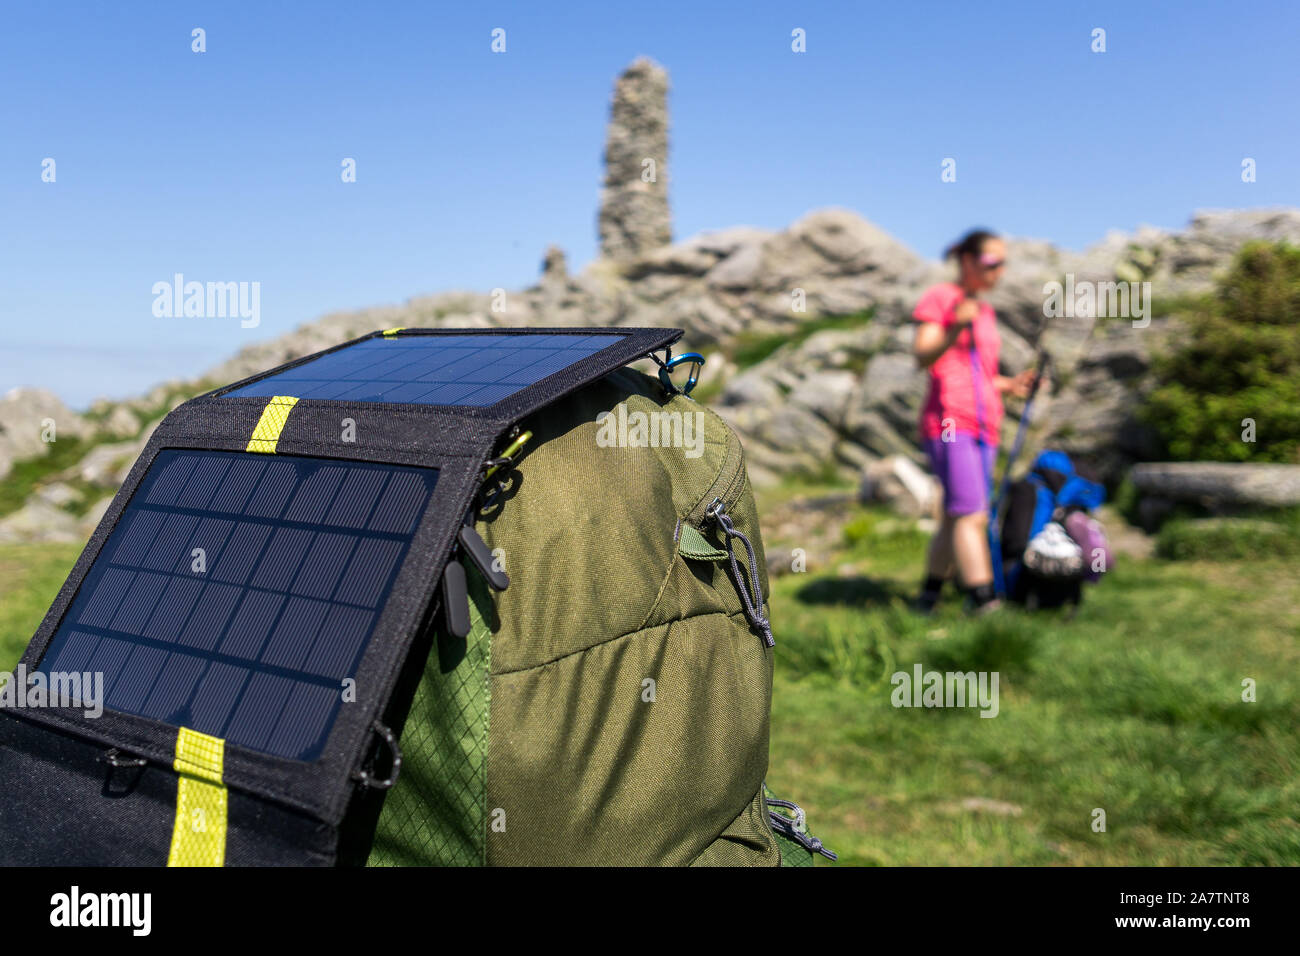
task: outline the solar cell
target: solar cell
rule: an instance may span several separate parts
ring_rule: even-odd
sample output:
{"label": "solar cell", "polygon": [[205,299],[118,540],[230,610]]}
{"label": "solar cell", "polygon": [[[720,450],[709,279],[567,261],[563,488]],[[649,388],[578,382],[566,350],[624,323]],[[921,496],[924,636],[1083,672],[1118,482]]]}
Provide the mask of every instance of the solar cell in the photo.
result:
{"label": "solar cell", "polygon": [[620,336],[607,334],[486,333],[459,335],[413,335],[370,338],[229,392],[230,397],[267,397],[290,394],[298,398],[479,407],[491,405],[617,342]]}
{"label": "solar cell", "polygon": [[353,676],[436,482],[437,469],[261,454],[165,449],[159,453],[86,576],[39,665],[44,672],[103,671],[106,708],[191,728],[264,753],[304,760],[319,757],[342,700],[342,680]]}

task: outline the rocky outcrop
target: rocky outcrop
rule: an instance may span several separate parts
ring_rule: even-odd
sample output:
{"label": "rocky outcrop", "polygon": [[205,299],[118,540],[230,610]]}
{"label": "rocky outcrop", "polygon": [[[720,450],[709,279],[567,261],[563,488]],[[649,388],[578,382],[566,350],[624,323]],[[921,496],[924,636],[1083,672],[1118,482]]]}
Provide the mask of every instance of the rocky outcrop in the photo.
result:
{"label": "rocky outcrop", "polygon": [[74,439],[84,437],[91,429],[83,417],[70,409],[51,391],[37,388],[15,388],[0,398],[0,479],[10,472],[15,461],[43,456],[49,452],[52,443],[61,439]]}
{"label": "rocky outcrop", "polygon": [[[923,259],[851,210],[827,209],[810,213],[780,232],[744,226],[701,234],[648,252],[617,266],[603,258],[572,275],[560,249],[549,249],[538,285],[506,294],[502,312],[488,294],[455,291],[411,300],[404,304],[327,316],[278,339],[248,347],[203,377],[213,384],[231,381],[386,326],[491,327],[507,325],[673,325],[687,329],[684,344],[709,356],[702,378],[720,412],[741,432],[758,482],[793,472],[857,474],[867,463],[898,454],[922,464],[915,427],[926,384],[910,355],[912,305],[926,286],[949,275],[948,266]],[[1135,416],[1150,383],[1151,358],[1172,346],[1182,327],[1177,315],[1153,318],[1147,326],[1086,316],[1045,318],[1043,285],[1071,273],[1077,279],[1114,279],[1135,257],[1183,293],[1204,293],[1241,243],[1251,237],[1300,239],[1300,212],[1287,210],[1197,214],[1185,234],[1144,229],[1129,237],[1114,235],[1081,254],[1064,251],[1038,240],[1010,239],[1006,277],[991,297],[1001,321],[1003,370],[1010,374],[1030,365],[1040,344],[1053,354],[1052,388],[1038,395],[1025,461],[1044,445],[1063,448],[1102,479],[1118,479],[1132,463],[1159,456],[1155,434]],[[48,415],[59,421],[59,436],[85,434],[91,426],[52,396],[24,390],[0,403],[0,464],[46,450],[30,426]],[[121,442],[139,420],[177,402],[191,385],[168,383],[132,403],[100,408],[94,434]],[[95,450],[79,470],[93,483],[108,488],[129,451],[124,447]],[[767,336],[789,338],[764,360],[746,366],[731,358],[738,344]],[[858,323],[808,334],[806,324],[824,315],[860,313]],[[1022,403],[1011,399],[1003,442],[1012,441]]]}
{"label": "rocky outcrop", "polygon": [[859,490],[859,502],[884,504],[900,514],[917,518],[938,516],[942,500],[942,490],[937,480],[905,456],[895,455],[869,464],[864,470]]}
{"label": "rocky outcrop", "polygon": [[1213,510],[1228,508],[1280,508],[1300,505],[1300,465],[1208,462],[1182,462],[1178,463],[1147,463],[1134,466],[1130,474],[1133,484],[1142,494],[1169,501],[1190,503]]}
{"label": "rocky outcrop", "polygon": [[668,177],[668,151],[667,72],[648,58],[639,58],[616,81],[605,151],[605,175],[598,221],[601,253],[613,262],[628,262],[671,241],[671,222],[667,195]]}

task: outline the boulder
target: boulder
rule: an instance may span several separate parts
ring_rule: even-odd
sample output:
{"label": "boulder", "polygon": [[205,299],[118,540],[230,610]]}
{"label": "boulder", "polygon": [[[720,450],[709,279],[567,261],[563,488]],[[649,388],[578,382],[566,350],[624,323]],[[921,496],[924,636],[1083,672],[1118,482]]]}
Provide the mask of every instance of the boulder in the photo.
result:
{"label": "boulder", "polygon": [[69,485],[61,482],[56,482],[43,485],[34,492],[33,498],[42,501],[55,507],[64,508],[74,505],[81,501],[83,496],[81,492]]}
{"label": "boulder", "polygon": [[32,497],[23,507],[0,520],[0,543],[35,543],[73,542],[82,540],[79,520],[69,512],[38,497]]}
{"label": "boulder", "polygon": [[1182,462],[1178,463],[1146,463],[1135,465],[1129,473],[1133,484],[1142,494],[1169,501],[1193,503],[1213,509],[1237,507],[1279,508],[1300,505],[1300,465],[1209,462]]}
{"label": "boulder", "polygon": [[11,390],[0,399],[0,477],[7,475],[16,461],[39,457],[48,453],[50,446],[47,436],[52,432],[53,440],[82,438],[89,433],[89,427],[84,418],[69,408],[52,392],[46,389],[21,387]]}
{"label": "boulder", "polygon": [[894,455],[870,464],[863,471],[859,491],[859,500],[863,503],[883,503],[900,514],[915,518],[934,515],[940,504],[943,493],[938,481],[905,456]]}
{"label": "boulder", "polygon": [[133,438],[139,433],[141,426],[140,418],[125,405],[117,404],[103,420],[100,426],[100,432],[112,438],[120,439]]}

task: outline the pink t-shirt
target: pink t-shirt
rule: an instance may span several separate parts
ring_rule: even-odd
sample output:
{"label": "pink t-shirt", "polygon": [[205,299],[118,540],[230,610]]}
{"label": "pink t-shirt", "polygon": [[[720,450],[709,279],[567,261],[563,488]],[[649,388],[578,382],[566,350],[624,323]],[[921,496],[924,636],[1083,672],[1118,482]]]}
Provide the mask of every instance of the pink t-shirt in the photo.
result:
{"label": "pink t-shirt", "polygon": [[[1000,340],[993,308],[981,300],[979,313],[973,324],[980,374],[976,375],[971,356],[971,329],[966,329],[929,369],[929,390],[920,421],[922,438],[936,438],[942,436],[945,419],[951,419],[957,431],[975,435],[982,416],[984,439],[990,444],[997,444],[1003,411],[1002,398],[992,383],[998,371]],[[924,293],[913,312],[914,320],[939,323],[946,329],[954,320],[954,309],[965,295],[958,284],[949,282],[933,286]],[[972,383],[978,377],[982,414],[978,414]]]}

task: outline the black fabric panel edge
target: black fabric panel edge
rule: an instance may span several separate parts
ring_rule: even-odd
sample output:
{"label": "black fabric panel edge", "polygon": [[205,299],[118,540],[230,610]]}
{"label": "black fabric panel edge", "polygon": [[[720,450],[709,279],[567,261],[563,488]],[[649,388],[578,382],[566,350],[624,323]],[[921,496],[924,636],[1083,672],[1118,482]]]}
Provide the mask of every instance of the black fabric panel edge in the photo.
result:
{"label": "black fabric panel edge", "polygon": [[[6,799],[4,826],[0,827],[0,866],[51,866],[74,860],[81,866],[162,866],[167,862],[175,817],[178,774],[169,767],[154,766],[112,768],[100,760],[101,749],[78,735],[17,719],[0,719],[0,772],[7,781],[21,780],[40,784],[18,789]],[[331,865],[337,862],[338,828],[295,810],[228,788],[226,866]],[[50,814],[57,814],[58,826],[49,826]],[[103,839],[106,832],[113,833],[116,839]]]}

